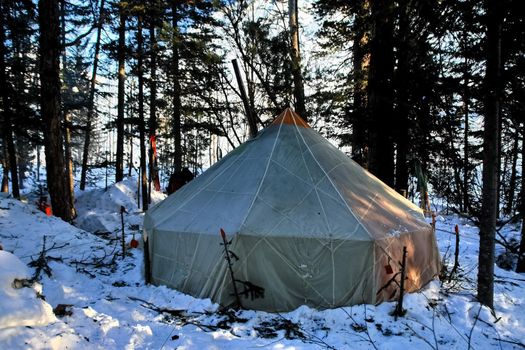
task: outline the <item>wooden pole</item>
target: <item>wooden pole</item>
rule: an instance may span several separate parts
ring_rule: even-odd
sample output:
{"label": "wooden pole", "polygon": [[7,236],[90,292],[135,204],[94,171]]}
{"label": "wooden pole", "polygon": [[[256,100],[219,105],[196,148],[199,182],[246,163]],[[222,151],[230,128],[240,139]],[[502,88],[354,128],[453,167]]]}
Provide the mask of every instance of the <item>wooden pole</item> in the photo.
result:
{"label": "wooden pole", "polygon": [[459,266],[459,247],[460,239],[459,230],[459,226],[455,224],[455,253],[454,264],[449,277],[449,283],[451,280],[453,275],[456,273]]}
{"label": "wooden pole", "polygon": [[151,281],[151,266],[149,250],[149,237],[145,236],[147,237],[143,240],[144,257],[145,273],[145,283],[150,285]]}
{"label": "wooden pole", "polygon": [[399,316],[403,316],[405,314],[405,310],[403,310],[404,287],[404,283],[406,276],[406,261],[407,249],[405,245],[403,248],[403,255],[401,265],[400,289],[400,292],[398,302],[394,311],[394,315],[397,320],[398,315]]}
{"label": "wooden pole", "polygon": [[124,206],[121,206],[120,210],[121,220],[121,224],[122,234],[121,238],[122,250],[122,256],[124,260],[126,253],[125,237],[124,224],[124,214],[126,211]]}

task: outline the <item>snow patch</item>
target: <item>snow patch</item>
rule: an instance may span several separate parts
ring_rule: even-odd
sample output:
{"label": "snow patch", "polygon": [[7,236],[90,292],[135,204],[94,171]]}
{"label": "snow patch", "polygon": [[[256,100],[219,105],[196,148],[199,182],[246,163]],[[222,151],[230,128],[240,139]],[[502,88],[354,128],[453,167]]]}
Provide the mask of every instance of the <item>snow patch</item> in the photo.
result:
{"label": "snow patch", "polygon": [[37,293],[41,292],[41,288],[38,284],[36,287],[19,287],[20,283],[15,283],[15,280],[30,279],[31,277],[28,267],[14,255],[6,251],[0,251],[0,329],[11,327],[26,326],[44,326],[56,320],[50,305],[37,297]]}

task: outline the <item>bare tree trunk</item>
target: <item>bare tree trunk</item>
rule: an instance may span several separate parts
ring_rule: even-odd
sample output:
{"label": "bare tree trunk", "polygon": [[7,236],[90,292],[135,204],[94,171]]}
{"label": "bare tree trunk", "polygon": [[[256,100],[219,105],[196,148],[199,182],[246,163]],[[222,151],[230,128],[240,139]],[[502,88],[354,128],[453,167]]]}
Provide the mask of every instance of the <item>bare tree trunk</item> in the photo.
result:
{"label": "bare tree trunk", "polygon": [[119,17],[120,19],[118,31],[119,36],[118,39],[118,94],[117,119],[116,123],[117,129],[116,156],[116,165],[115,182],[119,182],[123,180],[124,174],[124,115],[125,93],[125,33],[126,17],[124,4],[121,0],[119,7]]}
{"label": "bare tree trunk", "polygon": [[517,265],[516,272],[521,273],[525,272],[525,176],[522,175],[525,174],[525,123],[523,123],[522,131],[522,135],[523,141],[522,140],[521,160],[521,194],[520,213],[522,217],[521,238],[518,256],[518,261]]}
{"label": "bare tree trunk", "polygon": [[292,72],[294,83],[295,111],[307,122],[308,118],[305,103],[305,98],[303,82],[303,77],[301,71],[301,63],[299,39],[298,10],[298,0],[288,0],[289,23],[291,40],[291,54]]}
{"label": "bare tree trunk", "polygon": [[59,76],[60,38],[60,17],[58,0],[40,0],[38,4],[40,33],[40,69],[41,91],[41,112],[44,128],[44,138],[48,189],[51,199],[52,208],[55,215],[67,221],[73,220],[74,208],[70,207],[69,190],[66,176],[63,146],[60,109],[60,89],[61,85]]}
{"label": "bare tree trunk", "polygon": [[454,183],[455,187],[454,194],[454,202],[458,203],[460,207],[460,211],[463,211],[463,205],[461,193],[462,187],[460,170],[461,166],[461,157],[458,150],[457,152],[454,144],[455,136],[451,128],[448,129],[449,141],[449,148],[451,156],[450,156],[452,164],[452,168],[454,176]]}
{"label": "bare tree trunk", "polygon": [[64,124],[65,138],[64,143],[65,151],[66,173],[67,181],[69,192],[69,197],[70,205],[72,212],[73,219],[77,216],[76,210],[74,206],[74,173],[72,156],[71,149],[71,113],[64,113]]}
{"label": "bare tree trunk", "polygon": [[370,45],[370,60],[368,94],[368,106],[370,114],[371,126],[369,130],[370,135],[369,170],[389,186],[394,187],[394,161],[393,124],[392,118],[393,112],[393,92],[392,83],[394,62],[393,53],[393,17],[394,5],[393,0],[371,0],[371,7],[373,23],[373,27]]}
{"label": "bare tree trunk", "polygon": [[0,190],[0,192],[4,193],[8,193],[9,191],[9,171],[8,160],[7,147],[4,139],[2,150],[3,154],[2,161],[3,172],[2,176],[2,180]]}
{"label": "bare tree trunk", "polygon": [[482,201],[482,210],[480,220],[480,238],[479,261],[477,296],[481,303],[493,309],[495,246],[495,240],[497,213],[498,169],[499,164],[498,153],[500,108],[500,102],[502,94],[501,69],[502,65],[501,54],[501,36],[504,13],[502,6],[497,0],[486,0],[487,21],[486,74],[485,78],[486,90],[485,109],[483,176]]}
{"label": "bare tree trunk", "polygon": [[3,105],[3,136],[7,151],[7,155],[6,164],[9,163],[8,169],[9,168],[11,175],[12,193],[13,197],[19,199],[20,197],[18,178],[18,169],[17,164],[15,143],[14,142],[11,116],[12,112],[10,101],[9,92],[13,93],[11,86],[7,80],[6,65],[5,56],[6,58],[5,33],[4,23],[5,24],[4,16],[6,12],[2,0],[0,8],[0,84],[3,88],[1,90]]}
{"label": "bare tree trunk", "polygon": [[250,135],[253,139],[257,134],[258,133],[256,121],[253,111],[250,105],[250,102],[246,94],[246,93],[240,72],[238,64],[236,59],[232,59],[232,64],[234,68],[234,71],[238,85],[241,98],[246,114],[250,132]]}
{"label": "bare tree trunk", "polygon": [[156,138],[157,120],[156,115],[157,81],[157,72],[156,74],[157,66],[157,45],[155,29],[155,22],[154,18],[150,18],[149,28],[150,40],[150,79],[149,83],[150,91],[150,107],[149,130],[149,169],[148,194],[149,192],[148,200],[151,204],[151,189],[152,183],[158,183],[157,162],[154,146],[156,143]]}
{"label": "bare tree trunk", "polygon": [[[71,124],[72,126],[71,114],[62,109],[65,138],[64,141],[64,145],[66,168],[66,175],[68,183],[70,206],[73,211],[73,218],[77,215],[74,205],[74,175],[73,162],[71,150]],[[66,41],[66,0],[61,0],[60,3],[61,29],[62,69],[66,69],[67,58]]]}
{"label": "bare tree trunk", "polygon": [[104,8],[105,0],[101,0],[99,12],[97,35],[95,45],[95,49],[92,73],[90,85],[90,92],[88,106],[87,119],[85,129],[85,137],[83,151],[82,167],[81,172],[80,190],[85,190],[86,178],[88,163],[89,151],[92,128],[92,122],[94,111],[94,104],[96,85],[96,81],[101,41],[101,35],[104,18]]}
{"label": "bare tree trunk", "polygon": [[149,202],[148,197],[147,177],[146,164],[146,157],[145,134],[144,104],[144,94],[143,90],[144,86],[143,69],[142,67],[143,63],[143,32],[142,34],[143,26],[143,19],[140,13],[137,20],[138,21],[137,36],[137,44],[138,48],[137,57],[138,90],[138,103],[139,123],[140,165],[142,197],[142,207],[143,211],[147,211]]}
{"label": "bare tree trunk", "polygon": [[465,211],[468,211],[470,207],[469,198],[469,142],[468,138],[469,130],[469,86],[468,88],[469,80],[469,62],[466,54],[467,48],[467,44],[466,40],[467,32],[465,28],[464,33],[464,50],[465,59],[463,71],[463,78],[464,82],[463,89],[463,93],[462,100],[463,98],[464,118],[464,143],[463,166],[463,184],[462,188],[463,200],[463,207]]}
{"label": "bare tree trunk", "polygon": [[172,66],[173,99],[173,116],[172,120],[173,126],[174,148],[174,171],[176,172],[182,170],[182,153],[181,106],[181,89],[179,77],[179,57],[178,42],[179,38],[178,33],[178,18],[176,1],[172,2],[172,24],[173,32],[172,43],[173,47]]}
{"label": "bare tree trunk", "polygon": [[394,108],[395,128],[396,153],[395,172],[395,189],[400,193],[407,192],[409,174],[407,157],[409,149],[409,106],[409,88],[407,78],[409,71],[408,63],[410,54],[409,49],[409,33],[410,29],[408,5],[406,2],[400,2],[399,9],[400,13],[399,20],[399,35],[397,55],[397,69],[394,77],[397,90],[397,102],[395,110]]}

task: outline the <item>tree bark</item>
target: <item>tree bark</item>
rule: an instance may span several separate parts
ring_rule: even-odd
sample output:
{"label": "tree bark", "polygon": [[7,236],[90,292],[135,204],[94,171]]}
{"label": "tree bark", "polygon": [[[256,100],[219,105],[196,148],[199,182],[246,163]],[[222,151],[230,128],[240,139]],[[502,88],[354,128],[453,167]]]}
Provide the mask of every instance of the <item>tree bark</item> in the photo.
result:
{"label": "tree bark", "polygon": [[408,191],[408,181],[409,175],[407,158],[409,149],[409,103],[409,88],[407,78],[410,70],[409,63],[410,56],[409,47],[410,49],[409,40],[409,16],[406,2],[400,2],[399,30],[399,34],[397,54],[397,68],[395,74],[395,82],[397,90],[397,100],[396,107],[394,111],[394,117],[396,121],[395,126],[396,155],[395,170],[395,189],[400,193]]}
{"label": "tree bark", "polygon": [[393,0],[371,0],[371,8],[373,23],[372,35],[370,43],[370,60],[368,94],[368,106],[370,117],[369,170],[389,186],[394,187],[394,158],[393,127],[393,92],[392,83],[394,62],[393,55],[393,13],[394,5]]}
{"label": "tree bark", "polygon": [[153,146],[154,138],[156,138],[157,121],[156,114],[157,81],[157,45],[155,29],[155,19],[151,15],[149,24],[150,44],[150,79],[149,83],[150,93],[150,107],[149,130],[149,162],[148,201],[151,202],[151,188],[152,184],[158,176],[157,171],[157,161]]}
{"label": "tree bark", "polygon": [[52,209],[54,214],[66,221],[72,220],[74,208],[70,206],[69,193],[66,175],[64,158],[60,108],[60,90],[61,84],[59,74],[59,59],[61,50],[60,39],[60,17],[58,0],[40,0],[38,4],[40,35],[39,39],[41,95],[41,112],[44,128],[44,137],[48,191],[51,198]]}
{"label": "tree bark", "polygon": [[101,35],[104,17],[104,8],[105,0],[101,0],[99,12],[99,16],[97,26],[97,35],[95,45],[95,49],[90,87],[90,91],[86,124],[85,129],[85,137],[83,150],[82,167],[81,172],[80,191],[85,189],[90,144],[92,128],[92,122],[94,111],[94,104],[96,85],[96,79],[98,66],[101,41]]}
{"label": "tree bark", "polygon": [[143,20],[142,15],[139,14],[137,21],[138,22],[137,35],[137,44],[138,48],[137,57],[138,90],[138,103],[139,125],[140,162],[142,205],[143,212],[147,210],[149,202],[148,195],[146,161],[145,131],[144,104],[144,94],[143,87],[144,89],[143,64],[143,32],[142,34],[143,26]]}
{"label": "tree bark", "polygon": [[523,123],[522,132],[523,142],[522,140],[521,160],[522,158],[521,167],[521,194],[520,213],[522,217],[521,238],[518,255],[518,260],[516,270],[516,272],[521,273],[525,272],[525,176],[522,175],[525,174],[525,123]]}
{"label": "tree bark", "polygon": [[77,217],[77,213],[74,204],[75,197],[74,196],[74,175],[73,162],[71,148],[71,124],[72,122],[70,113],[64,111],[64,129],[65,135],[64,145],[66,168],[66,173],[67,183],[69,191],[69,202],[72,213],[73,218]]}
{"label": "tree bark", "polygon": [[234,68],[234,71],[238,85],[241,98],[246,114],[251,138],[255,138],[258,132],[257,127],[256,120],[244,87],[238,64],[236,59],[232,59],[232,64]]}
{"label": "tree bark", "polygon": [[470,100],[469,93],[469,61],[467,55],[467,30],[464,28],[463,37],[464,45],[463,52],[464,56],[463,79],[463,94],[462,94],[464,114],[464,135],[463,174],[463,184],[462,188],[463,202],[463,210],[468,211],[470,207],[469,198],[469,141],[468,137],[469,133],[469,104]]}
{"label": "tree bark", "polygon": [[4,193],[8,193],[9,191],[9,166],[7,158],[8,160],[7,147],[4,139],[4,141],[2,145],[2,152],[3,154],[1,160],[1,164],[3,168],[2,179],[0,190],[0,192]]}
{"label": "tree bark", "polygon": [[179,72],[179,54],[178,43],[179,39],[178,30],[178,19],[176,2],[172,2],[172,27],[173,31],[172,42],[172,73],[173,95],[173,112],[172,123],[174,143],[174,171],[176,172],[182,170],[182,153],[181,106],[181,90]]}
{"label": "tree bark", "polygon": [[307,110],[306,112],[303,78],[301,70],[301,63],[299,39],[298,10],[298,0],[288,0],[288,6],[289,22],[291,41],[291,63],[294,86],[295,108],[296,112],[300,115],[303,120],[308,121]]}
{"label": "tree bark", "polygon": [[517,172],[517,163],[519,152],[519,145],[520,133],[521,131],[518,124],[514,136],[514,140],[512,152],[511,156],[512,158],[511,172],[509,182],[509,186],[506,195],[507,199],[505,211],[505,214],[510,215],[514,210],[514,202],[516,186]]}
{"label": "tree bark", "polygon": [[4,25],[5,21],[4,17],[7,11],[2,0],[0,8],[0,86],[2,86],[1,92],[3,112],[3,136],[7,151],[7,158],[5,162],[9,164],[8,168],[9,168],[11,176],[12,193],[13,197],[19,199],[20,197],[18,178],[18,171],[16,155],[16,149],[13,137],[12,118],[12,111],[9,94],[13,92],[7,79],[6,64],[6,48],[5,41],[6,41]]}
{"label": "tree bark", "polygon": [[[73,218],[77,215],[74,205],[74,172],[71,148],[71,128],[72,122],[70,113],[62,109],[65,138],[64,141],[64,145],[66,168],[66,175],[68,183],[70,206],[73,211]],[[62,69],[65,70],[67,61],[66,38],[66,0],[61,0],[60,3],[61,31]]]}
{"label": "tree bark", "polygon": [[502,94],[501,69],[502,65],[501,54],[501,37],[503,18],[503,6],[496,0],[486,0],[487,29],[486,66],[485,85],[486,92],[485,101],[485,114],[483,158],[483,167],[482,208],[480,220],[480,240],[477,295],[479,302],[493,309],[495,246],[495,240],[497,213],[498,169],[499,164],[498,155],[498,149],[500,120],[500,102]]}
{"label": "tree bark", "polygon": [[126,17],[124,4],[121,0],[119,7],[119,19],[120,19],[118,31],[118,47],[117,51],[118,61],[118,81],[117,114],[117,119],[116,123],[117,129],[116,156],[116,163],[115,182],[119,182],[123,180],[124,174],[124,129],[125,79],[125,33]]}

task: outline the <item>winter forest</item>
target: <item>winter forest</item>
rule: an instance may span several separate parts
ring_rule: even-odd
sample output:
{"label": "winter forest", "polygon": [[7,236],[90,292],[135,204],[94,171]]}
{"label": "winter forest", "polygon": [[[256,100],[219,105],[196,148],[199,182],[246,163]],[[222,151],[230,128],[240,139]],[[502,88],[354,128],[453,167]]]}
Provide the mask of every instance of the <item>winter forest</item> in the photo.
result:
{"label": "winter forest", "polygon": [[[227,349],[403,349],[408,348],[525,349],[525,16],[519,0],[272,0],[85,0],[0,0],[0,348],[11,349]],[[237,237],[220,222],[215,230],[220,257],[238,303],[234,308],[224,307],[216,297],[167,288],[148,274],[156,253],[148,243],[145,219],[184,195],[232,157],[265,147],[263,140],[287,107],[303,120],[290,119],[298,130],[302,124],[329,141],[326,145],[342,152],[358,173],[379,179],[389,199],[419,207],[422,221],[430,228],[441,265],[431,280],[411,291],[409,266],[388,256],[386,286],[394,292],[382,302],[334,303],[332,307],[313,307],[309,302],[291,310],[263,311],[242,307],[245,298],[271,294],[272,286],[237,280],[233,273],[246,273],[239,265]],[[225,217],[237,217],[234,201],[222,206]],[[263,191],[270,164],[269,159],[256,194]],[[245,158],[243,165],[258,169],[258,158]],[[338,218],[325,213],[327,226],[335,228]],[[249,171],[237,188],[255,181]],[[410,231],[399,226],[391,236]],[[335,195],[346,201],[344,189]],[[367,197],[367,203],[387,203]],[[255,196],[247,212],[257,204]],[[293,156],[284,163],[296,164]],[[324,167],[322,158],[315,166]]]}

